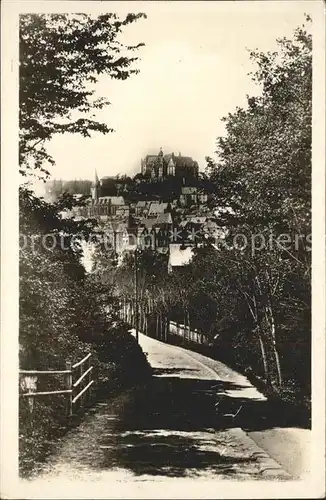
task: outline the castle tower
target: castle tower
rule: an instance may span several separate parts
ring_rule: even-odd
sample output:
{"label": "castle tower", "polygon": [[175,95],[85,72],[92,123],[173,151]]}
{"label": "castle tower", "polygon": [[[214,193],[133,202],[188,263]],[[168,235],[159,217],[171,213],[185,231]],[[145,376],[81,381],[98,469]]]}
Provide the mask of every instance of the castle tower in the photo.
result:
{"label": "castle tower", "polygon": [[96,168],[95,170],[94,181],[92,182],[91,189],[91,194],[92,200],[98,200],[100,192],[100,182],[97,173]]}
{"label": "castle tower", "polygon": [[176,166],[174,153],[172,153],[170,160],[169,159],[167,170],[167,174],[170,175],[175,176],[175,168]]}

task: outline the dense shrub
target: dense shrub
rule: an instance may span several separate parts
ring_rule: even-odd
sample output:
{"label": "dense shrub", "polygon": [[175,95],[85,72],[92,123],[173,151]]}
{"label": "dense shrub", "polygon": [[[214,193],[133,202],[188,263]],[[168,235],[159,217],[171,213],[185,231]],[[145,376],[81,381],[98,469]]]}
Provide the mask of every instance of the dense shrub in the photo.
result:
{"label": "dense shrub", "polygon": [[[94,396],[107,395],[129,385],[144,382],[150,374],[150,369],[145,356],[128,330],[127,325],[118,320],[116,304],[109,287],[104,287],[94,278],[86,274],[79,261],[80,253],[67,245],[65,251],[59,243],[50,251],[41,244],[41,237],[50,233],[58,243],[60,234],[65,234],[66,244],[76,231],[73,221],[62,220],[57,206],[49,205],[24,190],[21,194],[20,214],[21,232],[30,241],[33,236],[35,243],[22,246],[20,254],[20,327],[19,340],[21,369],[48,370],[66,369],[65,362],[69,361],[73,363],[81,359],[88,353],[92,353],[92,362],[96,384],[93,392]],[[28,474],[37,469],[38,465],[51,450],[51,444],[53,440],[64,433],[70,424],[66,417],[66,402],[64,395],[36,397],[32,416],[25,398],[20,398],[19,439],[21,472]],[[63,375],[43,375],[39,377],[37,391],[66,389]]]}

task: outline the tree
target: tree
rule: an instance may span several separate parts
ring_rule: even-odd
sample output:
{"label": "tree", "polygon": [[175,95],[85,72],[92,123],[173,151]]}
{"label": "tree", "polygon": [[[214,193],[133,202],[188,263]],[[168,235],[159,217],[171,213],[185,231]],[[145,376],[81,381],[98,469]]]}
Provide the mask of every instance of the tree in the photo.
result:
{"label": "tree", "polygon": [[[81,262],[82,240],[96,230],[96,221],[88,220],[81,221],[62,217],[62,212],[86,201],[73,199],[72,194],[84,190],[89,194],[89,183],[75,180],[70,182],[54,181],[50,189],[53,204],[37,197],[25,186],[20,187],[20,231],[22,239],[20,253],[20,367],[34,369],[65,368],[65,360],[77,361],[90,351],[98,384],[108,385],[113,379],[115,387],[136,380],[149,374],[149,366],[140,348],[129,334],[125,325],[119,322],[112,290],[105,286],[94,276],[88,276]],[[78,133],[87,138],[93,132],[109,133],[112,129],[97,120],[95,112],[110,104],[105,97],[96,98],[95,85],[101,75],[123,80],[138,71],[134,66],[137,59],[129,54],[143,45],[126,46],[119,42],[119,34],[129,24],[144,16],[143,14],[129,14],[122,21],[114,14],[101,15],[95,18],[84,14],[60,14],[40,15],[28,14],[20,16],[20,172],[24,175],[33,174],[48,175],[48,164],[55,163],[46,150],[46,144],[55,134]],[[25,471],[36,465],[35,460],[44,454],[47,444],[62,427],[62,417],[64,413],[65,397],[55,395],[36,401],[33,421],[30,428],[26,405],[20,404],[20,464]],[[39,389],[48,390],[40,380]],[[55,380],[62,388],[63,381]]]}
{"label": "tree", "polygon": [[125,79],[139,71],[133,66],[138,58],[128,55],[143,45],[126,46],[119,41],[119,35],[126,26],[145,16],[145,13],[129,14],[122,20],[116,14],[110,13],[95,17],[84,14],[25,14],[20,16],[20,110],[19,115],[20,137],[20,166],[21,174],[26,175],[35,171],[48,175],[47,164],[53,164],[53,160],[46,150],[45,145],[55,134],[76,133],[88,138],[92,132],[100,132],[106,134],[113,131],[107,124],[97,121],[95,112],[110,104],[106,97],[97,98],[94,86],[102,74],[114,79]]}
{"label": "tree", "polygon": [[[280,388],[284,381],[283,372],[308,388],[310,375],[310,251],[309,244],[311,216],[311,116],[312,38],[304,26],[295,31],[293,40],[283,39],[278,40],[279,51],[263,53],[253,51],[249,54],[258,66],[252,77],[261,85],[261,96],[247,97],[247,109],[238,109],[224,118],[226,126],[226,135],[217,139],[217,159],[208,159],[207,171],[215,186],[215,197],[220,207],[219,222],[230,230],[227,239],[228,246],[223,249],[221,255],[232,264],[233,276],[251,317],[253,331],[258,335],[266,377]],[[249,243],[241,249],[234,244],[240,234]]]}
{"label": "tree", "polygon": [[[137,284],[138,306],[141,331],[147,331],[149,318],[155,318],[156,326],[156,335],[159,331],[161,336],[167,326],[167,322],[166,318],[170,309],[172,290],[170,281],[166,278],[167,264],[167,260],[165,255],[158,254],[150,249],[145,249],[137,254]],[[135,267],[136,261],[135,256],[126,254],[124,258],[122,265],[117,268],[115,275],[115,288],[117,293],[123,302],[126,320],[133,324],[134,320],[136,306],[135,297],[135,284],[136,271]]]}
{"label": "tree", "polygon": [[245,110],[238,108],[235,113],[230,113],[224,120],[226,127],[226,136],[218,138],[217,147],[218,161],[209,160],[208,169],[211,179],[215,181],[215,193],[220,205],[231,208],[234,217],[227,216],[228,225],[233,218],[236,225],[240,221],[265,227],[274,223],[276,230],[306,230],[310,224],[311,134],[311,105],[312,45],[311,36],[302,28],[297,28],[293,40],[282,39],[278,40],[280,51],[271,53],[250,52],[251,57],[259,67],[252,77],[262,85],[262,95],[258,97],[247,97],[249,107]]}
{"label": "tree", "polygon": [[[91,352],[97,391],[116,389],[125,384],[132,384],[150,374],[149,366],[144,355],[133,337],[128,334],[126,325],[119,321],[116,299],[110,287],[100,281],[96,275],[88,275],[80,262],[81,248],[79,242],[93,230],[92,221],[76,221],[62,217],[62,206],[68,206],[69,195],[54,203],[47,203],[26,189],[20,189],[20,230],[21,234],[20,263],[20,299],[19,360],[21,369],[44,370],[65,369],[65,360],[75,362],[83,358],[87,352]],[[66,398],[63,394],[36,399],[32,422],[29,416],[29,409],[23,397],[20,403],[20,465],[23,472],[30,472],[44,456],[48,448],[48,442],[64,431]],[[66,389],[64,378],[58,374],[38,378],[38,391]]]}

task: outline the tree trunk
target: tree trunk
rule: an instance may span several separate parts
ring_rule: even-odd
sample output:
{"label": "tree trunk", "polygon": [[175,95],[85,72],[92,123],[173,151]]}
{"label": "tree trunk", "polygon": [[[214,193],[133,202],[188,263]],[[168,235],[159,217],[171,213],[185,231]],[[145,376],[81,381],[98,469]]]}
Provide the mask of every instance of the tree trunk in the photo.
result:
{"label": "tree trunk", "polygon": [[131,326],[132,322],[132,318],[131,303],[132,302],[128,301],[128,322]]}
{"label": "tree trunk", "polygon": [[136,305],[134,299],[132,301],[132,325],[135,329],[136,325]]}
{"label": "tree trunk", "polygon": [[140,320],[139,322],[140,330],[143,331],[143,305],[141,301],[139,305],[140,313]]}
{"label": "tree trunk", "polygon": [[190,340],[191,333],[190,332],[191,328],[190,327],[190,318],[189,311],[187,308],[187,316],[188,332],[188,340]]}
{"label": "tree trunk", "polygon": [[160,318],[160,324],[161,326],[160,330],[161,334],[161,340],[164,341],[164,317],[163,313],[161,313]]}
{"label": "tree trunk", "polygon": [[167,343],[169,341],[170,325],[170,318],[169,314],[167,314],[166,323],[166,339]]}
{"label": "tree trunk", "polygon": [[282,383],[282,378],[280,362],[279,356],[276,344],[275,323],[273,312],[271,307],[270,300],[269,303],[267,307],[266,308],[266,313],[269,326],[270,326],[271,340],[273,354],[275,361],[276,368],[277,374],[277,379],[278,387],[281,387]]}
{"label": "tree trunk", "polygon": [[261,353],[262,361],[263,365],[264,373],[265,380],[269,383],[270,383],[270,376],[268,368],[266,352],[264,343],[262,337],[261,332],[259,326],[257,329],[257,334],[259,342]]}
{"label": "tree trunk", "polygon": [[157,313],[156,315],[156,339],[160,338],[159,337],[159,317]]}
{"label": "tree trunk", "polygon": [[147,332],[146,331],[146,307],[147,305],[146,300],[143,305],[143,333]]}
{"label": "tree trunk", "polygon": [[160,328],[159,328],[160,330],[160,340],[163,340],[163,320],[162,315],[160,312],[159,318],[160,322],[159,320]]}
{"label": "tree trunk", "polygon": [[148,318],[149,312],[148,301],[146,302],[145,317],[145,334],[148,335]]}
{"label": "tree trunk", "polygon": [[187,315],[186,309],[184,311],[184,323],[183,328],[184,326],[183,331],[183,336],[185,339],[186,335],[185,333],[186,331]]}
{"label": "tree trunk", "polygon": [[167,317],[165,313],[164,318],[164,341],[167,342]]}

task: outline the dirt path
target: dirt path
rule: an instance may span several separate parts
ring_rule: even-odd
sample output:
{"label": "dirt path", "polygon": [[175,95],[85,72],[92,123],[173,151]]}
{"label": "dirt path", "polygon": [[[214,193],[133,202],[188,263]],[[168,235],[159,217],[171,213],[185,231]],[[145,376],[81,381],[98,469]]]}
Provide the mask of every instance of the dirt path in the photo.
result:
{"label": "dirt path", "polygon": [[100,491],[105,499],[125,495],[129,498],[142,491],[145,485],[170,484],[172,479],[175,489],[186,480],[206,482],[214,480],[247,480],[276,479],[285,481],[291,479],[290,475],[243,431],[244,423],[252,418],[253,412],[263,410],[266,400],[245,378],[221,364],[198,354],[165,344],[141,335],[140,342],[154,370],[153,380],[148,386],[125,392],[115,399],[98,404],[87,413],[81,425],[67,434],[61,441],[42,474],[32,481],[25,481],[24,498],[64,498],[71,495],[75,498],[81,498],[87,491]]}

